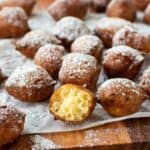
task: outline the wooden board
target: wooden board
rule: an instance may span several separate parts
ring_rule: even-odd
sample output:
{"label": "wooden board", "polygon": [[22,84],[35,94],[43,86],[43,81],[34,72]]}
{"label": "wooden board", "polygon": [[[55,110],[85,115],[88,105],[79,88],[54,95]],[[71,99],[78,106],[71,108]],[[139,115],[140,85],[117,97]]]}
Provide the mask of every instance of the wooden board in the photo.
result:
{"label": "wooden board", "polygon": [[142,119],[135,119],[119,122],[104,125],[99,127],[81,131],[71,132],[47,134],[35,135],[29,135],[21,136],[17,139],[15,143],[4,148],[7,150],[9,149],[14,150],[30,150],[33,148],[38,148],[33,150],[41,150],[56,149],[54,150],[63,149],[81,149],[102,150],[141,150],[150,150],[150,118],[144,118]]}

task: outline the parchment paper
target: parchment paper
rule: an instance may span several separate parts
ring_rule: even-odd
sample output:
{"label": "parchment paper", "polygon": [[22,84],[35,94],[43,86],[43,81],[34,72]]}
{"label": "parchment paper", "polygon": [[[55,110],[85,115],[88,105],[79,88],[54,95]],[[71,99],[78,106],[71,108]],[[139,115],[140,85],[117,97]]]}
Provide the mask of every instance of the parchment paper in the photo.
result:
{"label": "parchment paper", "polygon": [[[150,117],[150,101],[147,100],[142,106],[140,110],[137,113],[123,117],[114,117],[110,116],[98,103],[91,117],[86,121],[81,124],[75,125],[67,124],[63,122],[58,120],[54,120],[52,115],[49,113],[48,108],[48,100],[44,102],[36,103],[27,103],[21,102],[17,100],[12,97],[5,91],[4,87],[4,83],[3,83],[0,88],[0,104],[4,104],[15,107],[22,111],[26,113],[26,119],[25,126],[23,134],[41,133],[62,132],[66,131],[79,130],[97,126],[103,124],[112,122],[122,120],[133,118]],[[21,66],[25,63],[32,63],[32,61],[27,59],[23,55],[16,51],[14,47],[11,43],[11,40],[2,40],[1,38],[0,43],[0,68],[1,68],[4,75],[9,76],[17,66]],[[52,31],[55,24],[55,23],[47,14],[43,13],[41,14],[37,14],[32,16],[29,21],[30,28],[34,30],[35,29],[44,29]],[[96,14],[89,16],[85,19],[86,24],[92,29],[94,28],[97,22],[100,18],[104,16],[105,15],[94,15]],[[146,56],[144,64],[141,69],[140,73],[146,68],[150,65],[150,56]],[[144,25],[140,23],[136,23],[136,27],[137,26],[142,29],[142,30],[150,33],[150,27]],[[105,77],[102,72],[98,82],[100,84],[105,78]]]}

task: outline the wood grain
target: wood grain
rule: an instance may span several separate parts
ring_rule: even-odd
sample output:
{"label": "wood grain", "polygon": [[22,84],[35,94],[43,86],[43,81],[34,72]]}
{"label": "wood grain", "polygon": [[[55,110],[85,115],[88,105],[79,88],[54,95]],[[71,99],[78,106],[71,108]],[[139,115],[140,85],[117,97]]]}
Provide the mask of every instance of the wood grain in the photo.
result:
{"label": "wood grain", "polygon": [[[142,119],[135,119],[119,122],[104,125],[99,127],[81,131],[72,132],[58,133],[48,134],[44,134],[38,135],[43,139],[47,139],[51,143],[53,143],[49,149],[81,149],[102,150],[142,150],[150,150],[150,118],[144,118]],[[33,146],[35,144],[33,140],[37,135],[24,135],[26,136],[21,136],[17,139],[15,143],[4,148],[7,150],[7,149],[14,150],[31,150]],[[39,148],[43,144],[39,142],[38,144]]]}

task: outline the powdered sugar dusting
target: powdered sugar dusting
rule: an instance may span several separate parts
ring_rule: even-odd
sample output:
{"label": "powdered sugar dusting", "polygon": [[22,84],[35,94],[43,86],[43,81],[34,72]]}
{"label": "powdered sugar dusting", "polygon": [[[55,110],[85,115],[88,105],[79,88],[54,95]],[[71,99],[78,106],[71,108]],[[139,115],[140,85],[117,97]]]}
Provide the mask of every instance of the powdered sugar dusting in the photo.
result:
{"label": "powdered sugar dusting", "polygon": [[28,45],[30,45],[32,47],[36,47],[40,45],[41,46],[42,46],[49,43],[58,44],[62,43],[53,35],[48,31],[44,30],[34,30],[30,32],[25,35],[22,39],[17,42],[20,46],[24,47]]}
{"label": "powdered sugar dusting", "polygon": [[75,40],[73,44],[72,45],[72,51],[79,52],[83,52],[85,54],[92,54],[95,49],[96,52],[96,50],[100,52],[103,48],[103,46],[102,42],[98,37],[90,35],[85,35],[83,36],[82,36]]}
{"label": "powdered sugar dusting", "polygon": [[128,21],[120,18],[107,17],[100,19],[100,20],[97,26],[97,27],[103,30],[104,29],[108,30],[113,28],[114,31],[116,31],[123,27],[128,26],[129,26],[133,27],[131,23],[131,22]]}
{"label": "powdered sugar dusting", "polygon": [[83,35],[90,34],[92,33],[88,27],[79,19],[74,17],[64,17],[64,18],[57,22],[56,25],[56,26],[53,32],[55,32],[53,33],[61,39],[67,39],[70,43],[70,41],[74,41],[77,38]]}
{"label": "powdered sugar dusting", "polygon": [[[109,91],[110,90],[115,89],[119,90],[117,92],[121,94],[123,95],[121,96],[126,96],[126,93],[129,97],[130,96],[131,99],[135,99],[134,98],[136,94],[136,96],[140,97],[138,96],[142,95],[141,91],[142,91],[138,85],[139,84],[137,84],[134,82],[130,80],[123,78],[117,78],[113,79],[110,79],[106,81],[102,84],[98,90],[98,95],[102,89],[103,91],[104,89]],[[128,94],[125,92],[128,90],[131,92],[135,94],[134,97],[131,93],[131,96],[128,92]]]}
{"label": "powdered sugar dusting", "polygon": [[108,61],[107,56],[108,56],[112,54],[117,54],[118,56],[118,54],[130,57],[131,58],[136,61],[134,62],[136,63],[140,62],[144,60],[144,58],[138,50],[137,52],[137,50],[127,46],[123,45],[118,45],[120,46],[115,46],[106,51],[106,55],[107,54],[105,61]]}
{"label": "powdered sugar dusting", "polygon": [[27,16],[23,9],[19,7],[4,7],[0,12],[0,17],[2,17],[9,23],[15,26],[19,27],[21,27],[19,26],[24,27],[24,24],[27,23]]}
{"label": "powdered sugar dusting", "polygon": [[[6,82],[6,86],[14,86],[21,87],[32,88],[36,87],[34,88],[40,88],[44,86],[42,85],[51,85],[52,79],[44,69],[36,65],[25,65],[21,67],[18,67],[12,74]],[[37,79],[37,81],[39,80],[40,82],[35,82]]]}
{"label": "powdered sugar dusting", "polygon": [[91,72],[94,75],[96,73],[98,65],[97,66],[97,62],[96,59],[92,56],[84,54],[78,53],[72,53],[70,54],[69,54],[65,56],[64,55],[64,60],[59,74],[60,78],[63,78],[65,75],[66,79],[68,75],[69,79],[70,78],[77,80],[78,79],[83,79],[87,78],[91,76]]}
{"label": "powdered sugar dusting", "polygon": [[32,146],[32,150],[43,150],[54,149],[55,147],[55,149],[60,147],[53,142],[39,135],[34,135],[36,136],[33,136],[31,140],[32,140],[33,144]]}
{"label": "powdered sugar dusting", "polygon": [[31,60],[29,60],[22,55],[17,51],[15,49],[12,43],[11,44],[11,40],[0,40],[0,66],[2,73],[5,77],[9,77],[14,70],[19,66],[23,65],[25,62],[29,62]]}

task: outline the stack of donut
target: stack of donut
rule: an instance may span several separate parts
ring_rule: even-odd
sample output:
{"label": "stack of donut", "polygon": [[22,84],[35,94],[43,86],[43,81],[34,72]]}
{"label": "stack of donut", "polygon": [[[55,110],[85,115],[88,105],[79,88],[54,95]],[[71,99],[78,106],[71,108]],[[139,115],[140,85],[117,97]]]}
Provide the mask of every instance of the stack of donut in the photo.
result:
{"label": "stack of donut", "polygon": [[[28,59],[32,62],[16,68],[12,74],[6,79],[5,88],[9,94],[19,101],[34,103],[44,101],[49,99],[49,111],[55,118],[68,123],[80,123],[87,119],[91,116],[96,105],[102,105],[105,110],[111,115],[116,116],[123,116],[135,113],[139,110],[144,102],[150,98],[150,67],[147,67],[139,78],[139,74],[146,56],[150,54],[150,32],[142,32],[134,23],[136,16],[138,10],[142,11],[145,9],[143,21],[150,24],[150,0],[145,0],[141,1],[137,0],[132,1],[128,0],[105,0],[101,1],[95,0],[57,0],[51,3],[47,11],[56,22],[55,26],[52,32],[40,29],[31,31],[28,25],[28,19],[32,13],[32,10],[35,4],[34,0],[30,1],[22,0],[2,0],[0,3],[0,38],[11,38],[15,39],[13,43],[17,50]],[[14,108],[7,106],[0,106],[0,146],[11,142],[19,136],[23,129],[25,118],[24,114]],[[84,19],[86,15],[94,12],[106,12],[106,16],[99,20],[93,32],[85,23]],[[99,85],[98,80],[101,75],[102,67],[108,79]],[[4,72],[0,71],[0,82],[2,81]],[[138,82],[134,81],[138,78]],[[59,87],[55,84],[59,83]]]}

